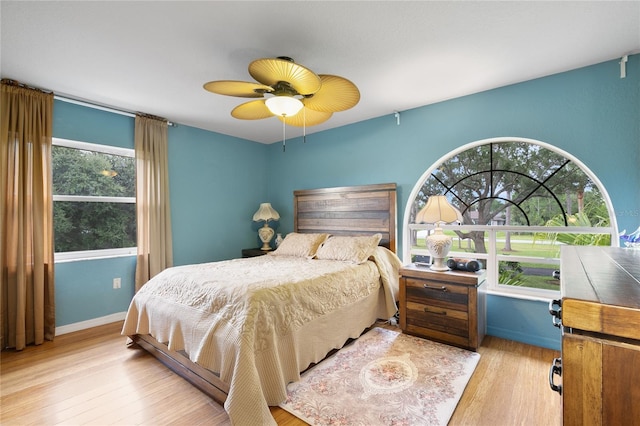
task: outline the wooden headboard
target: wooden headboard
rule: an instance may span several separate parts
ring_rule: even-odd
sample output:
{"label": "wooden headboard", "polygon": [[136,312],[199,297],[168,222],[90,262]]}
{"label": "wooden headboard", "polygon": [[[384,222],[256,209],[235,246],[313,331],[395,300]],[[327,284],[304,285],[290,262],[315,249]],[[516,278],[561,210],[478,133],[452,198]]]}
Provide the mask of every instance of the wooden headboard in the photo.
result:
{"label": "wooden headboard", "polygon": [[397,207],[396,192],[396,183],[384,184],[302,190],[294,190],[294,232],[305,233],[329,233],[333,235],[369,235],[377,233],[382,233],[381,245],[396,253],[396,211]]}

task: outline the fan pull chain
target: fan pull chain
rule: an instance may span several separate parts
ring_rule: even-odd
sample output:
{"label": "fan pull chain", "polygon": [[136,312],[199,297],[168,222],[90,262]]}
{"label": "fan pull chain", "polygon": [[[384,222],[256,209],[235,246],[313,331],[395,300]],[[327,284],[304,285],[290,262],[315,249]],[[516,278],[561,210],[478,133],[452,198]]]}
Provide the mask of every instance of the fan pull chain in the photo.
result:
{"label": "fan pull chain", "polygon": [[303,143],[306,143],[306,108],[303,108]]}
{"label": "fan pull chain", "polygon": [[283,115],[283,121],[282,119],[283,127],[283,152],[286,152],[286,117],[287,116]]}

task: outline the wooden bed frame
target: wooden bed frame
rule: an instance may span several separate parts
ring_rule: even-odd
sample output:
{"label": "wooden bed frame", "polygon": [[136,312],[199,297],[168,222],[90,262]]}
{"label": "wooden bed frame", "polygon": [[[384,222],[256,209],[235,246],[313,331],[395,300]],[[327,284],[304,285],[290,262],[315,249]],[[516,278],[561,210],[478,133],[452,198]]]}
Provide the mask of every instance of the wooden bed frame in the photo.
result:
{"label": "wooden bed frame", "polygon": [[[377,184],[373,185],[303,190],[294,190],[294,231],[302,233],[315,233],[324,232],[336,235],[368,235],[379,233],[383,236],[379,244],[396,253],[396,213],[397,205],[395,184]],[[191,361],[185,353],[169,350],[167,345],[159,342],[149,335],[134,335],[130,337],[134,344],[144,349],[173,371],[223,406],[230,387],[214,373]]]}

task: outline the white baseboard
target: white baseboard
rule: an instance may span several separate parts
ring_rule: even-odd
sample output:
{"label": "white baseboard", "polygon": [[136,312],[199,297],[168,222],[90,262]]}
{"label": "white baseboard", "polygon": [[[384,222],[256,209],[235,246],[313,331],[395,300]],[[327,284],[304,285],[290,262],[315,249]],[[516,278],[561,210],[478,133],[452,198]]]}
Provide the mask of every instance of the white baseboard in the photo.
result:
{"label": "white baseboard", "polygon": [[86,329],[115,322],[124,320],[127,312],[120,312],[98,318],[66,325],[58,327],[56,327],[55,334],[56,336]]}

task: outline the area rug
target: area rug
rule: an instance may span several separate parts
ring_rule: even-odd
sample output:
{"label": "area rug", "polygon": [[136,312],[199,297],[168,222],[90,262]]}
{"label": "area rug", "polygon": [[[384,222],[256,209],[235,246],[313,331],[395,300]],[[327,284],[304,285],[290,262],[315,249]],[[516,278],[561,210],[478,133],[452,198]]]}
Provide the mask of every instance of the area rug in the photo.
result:
{"label": "area rug", "polygon": [[450,418],[480,358],[477,353],[422,339],[391,330],[376,327],[303,374],[300,381],[288,385],[288,399],[279,406],[313,426],[337,425],[344,426],[404,425],[446,425]]}

